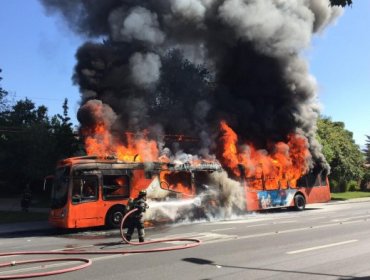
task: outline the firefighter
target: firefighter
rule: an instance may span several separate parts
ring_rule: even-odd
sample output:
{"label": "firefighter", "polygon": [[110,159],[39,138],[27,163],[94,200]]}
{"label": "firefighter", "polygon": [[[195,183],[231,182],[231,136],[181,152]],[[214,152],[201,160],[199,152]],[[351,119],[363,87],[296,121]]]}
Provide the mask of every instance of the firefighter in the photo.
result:
{"label": "firefighter", "polygon": [[143,214],[149,206],[146,202],[146,192],[147,191],[144,190],[140,191],[138,197],[131,201],[128,206],[130,211],[136,208],[137,209],[139,209],[133,213],[130,218],[128,225],[128,229],[125,237],[129,241],[130,241],[135,228],[137,229],[139,238],[139,242],[144,242],[144,234],[145,236],[144,227],[144,220],[143,218],[144,214]]}

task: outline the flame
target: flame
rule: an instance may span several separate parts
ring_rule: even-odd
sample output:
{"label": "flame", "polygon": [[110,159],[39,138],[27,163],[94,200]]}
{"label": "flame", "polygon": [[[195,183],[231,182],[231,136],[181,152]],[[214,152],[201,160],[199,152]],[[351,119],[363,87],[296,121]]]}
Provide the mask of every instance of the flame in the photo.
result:
{"label": "flame", "polygon": [[164,183],[163,188],[173,192],[174,194],[177,193],[181,193],[182,195],[189,196],[193,193],[192,187],[191,174],[187,172],[163,171],[160,174],[160,181],[162,185]]}
{"label": "flame", "polygon": [[238,136],[228,125],[225,121],[221,121],[220,126],[222,134],[221,138],[222,148],[221,163],[226,167],[237,177],[244,177],[249,185],[257,189],[275,189],[279,187],[283,188],[292,187],[296,187],[297,180],[308,171],[311,156],[308,147],[308,143],[306,138],[297,134],[289,134],[287,143],[281,142],[274,143],[274,148],[271,154],[267,154],[266,150],[258,150],[251,144],[238,145]]}
{"label": "flame", "polygon": [[101,123],[87,133],[85,130],[85,148],[88,155],[95,155],[101,157],[105,157],[115,155],[119,160],[126,161],[132,161],[141,162],[158,160],[159,156],[159,153],[156,141],[152,140],[148,140],[145,131],[138,137],[132,133],[125,133],[126,144],[121,143],[118,139],[114,137],[106,126]]}
{"label": "flame", "polygon": [[[221,162],[234,176],[245,179],[249,185],[257,189],[273,189],[279,188],[295,187],[298,179],[308,171],[311,157],[308,147],[308,142],[306,138],[298,134],[290,134],[287,138],[287,143],[281,142],[274,143],[272,151],[268,154],[266,150],[257,150],[253,145],[246,143],[240,145],[238,136],[226,122],[222,121],[219,126],[222,133],[220,138],[222,145]],[[88,155],[93,155],[104,157],[114,155],[120,160],[130,162],[150,162],[157,161],[165,163],[171,162],[165,154],[160,156],[157,142],[153,140],[149,140],[147,136],[147,132],[143,131],[140,135],[131,133],[126,133],[120,138],[125,139],[125,143],[113,136],[109,129],[104,123],[100,123],[93,129],[85,133],[85,146]],[[174,186],[187,194],[185,186],[178,182]],[[191,162],[192,166],[196,166],[202,162],[195,157]]]}

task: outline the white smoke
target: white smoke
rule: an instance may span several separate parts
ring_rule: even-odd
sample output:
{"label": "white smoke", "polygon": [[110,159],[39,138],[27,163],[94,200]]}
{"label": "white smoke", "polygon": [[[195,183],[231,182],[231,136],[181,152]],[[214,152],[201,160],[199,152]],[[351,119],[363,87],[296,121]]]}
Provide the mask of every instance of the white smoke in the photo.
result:
{"label": "white smoke", "polygon": [[315,20],[313,28],[314,33],[315,32],[321,32],[328,25],[334,22],[338,17],[342,15],[344,11],[343,8],[336,6],[329,8],[331,9],[328,8],[330,4],[328,0],[309,0],[308,3],[310,8],[314,14],[315,16]]}
{"label": "white smoke", "polygon": [[171,5],[171,9],[174,14],[176,14],[180,15],[189,20],[201,21],[204,17],[206,11],[206,7],[204,1],[198,0],[172,0]]}
{"label": "white smoke", "polygon": [[158,18],[157,15],[142,7],[134,7],[131,11],[122,22],[122,17],[124,13],[125,13],[123,9],[118,9],[112,12],[109,19],[111,26],[111,30],[113,39],[119,41],[123,41],[130,42],[134,40],[142,41],[146,43],[150,43],[156,45],[163,43],[165,35],[159,28]]}
{"label": "white smoke", "polygon": [[315,18],[313,13],[307,6],[303,5],[304,0],[265,1],[255,0],[243,1],[245,0],[226,0],[219,9],[219,16],[228,24],[234,28],[238,37],[245,40],[257,42],[265,53],[283,55],[298,51],[308,46],[311,39],[312,31],[312,26]]}
{"label": "white smoke", "polygon": [[245,205],[245,198],[244,189],[240,182],[230,179],[226,171],[220,172],[213,172],[210,176],[210,188],[214,190],[218,193],[218,198],[220,202],[220,208],[223,208],[226,216],[230,216],[235,209],[244,210],[246,206]]}
{"label": "white smoke", "polygon": [[161,64],[160,58],[157,54],[153,53],[148,53],[144,54],[142,53],[134,53],[131,57],[129,62],[131,71],[131,76],[134,83],[138,86],[144,88],[148,88],[152,86],[157,82],[160,76],[160,72]]}

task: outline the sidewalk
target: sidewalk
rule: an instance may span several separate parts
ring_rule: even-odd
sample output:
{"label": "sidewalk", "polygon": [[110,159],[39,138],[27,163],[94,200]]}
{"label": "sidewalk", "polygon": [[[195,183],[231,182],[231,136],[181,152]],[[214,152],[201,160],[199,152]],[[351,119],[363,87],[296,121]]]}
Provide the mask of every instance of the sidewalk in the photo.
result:
{"label": "sidewalk", "polygon": [[[13,233],[30,232],[45,230],[49,230],[52,229],[47,220],[43,221],[36,221],[28,222],[12,223],[0,224],[0,235],[9,235]],[[20,199],[14,198],[0,198],[0,211],[19,212],[19,216],[23,214],[20,204]],[[31,213],[48,213],[50,209],[46,208],[42,208],[32,207],[32,203],[28,211]]]}
{"label": "sidewalk", "polygon": [[41,221],[37,222],[24,222],[20,223],[2,224],[0,226],[0,238],[5,235],[8,236],[12,234],[21,233],[28,233],[38,231],[49,230],[53,229],[48,222],[49,221]]}
{"label": "sidewalk", "polygon": [[332,203],[336,204],[341,203],[343,204],[348,203],[356,203],[365,202],[369,201],[370,203],[370,197],[366,197],[362,198],[356,198],[345,200],[332,200],[329,202],[327,203]]}

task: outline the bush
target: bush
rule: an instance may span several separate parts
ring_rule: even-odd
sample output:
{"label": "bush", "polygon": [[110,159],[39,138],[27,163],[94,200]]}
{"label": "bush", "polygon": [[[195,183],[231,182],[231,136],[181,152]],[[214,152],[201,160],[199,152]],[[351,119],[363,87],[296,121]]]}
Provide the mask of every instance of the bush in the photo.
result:
{"label": "bush", "polygon": [[334,179],[330,179],[330,188],[332,193],[338,193],[350,191],[352,192],[354,191],[358,191],[360,190],[358,182],[357,182],[353,180],[347,182],[346,180],[341,179],[338,181]]}
{"label": "bush", "polygon": [[359,191],[360,190],[359,187],[358,183],[356,181],[352,180],[348,182],[346,187],[348,191],[353,192],[355,191]]}

